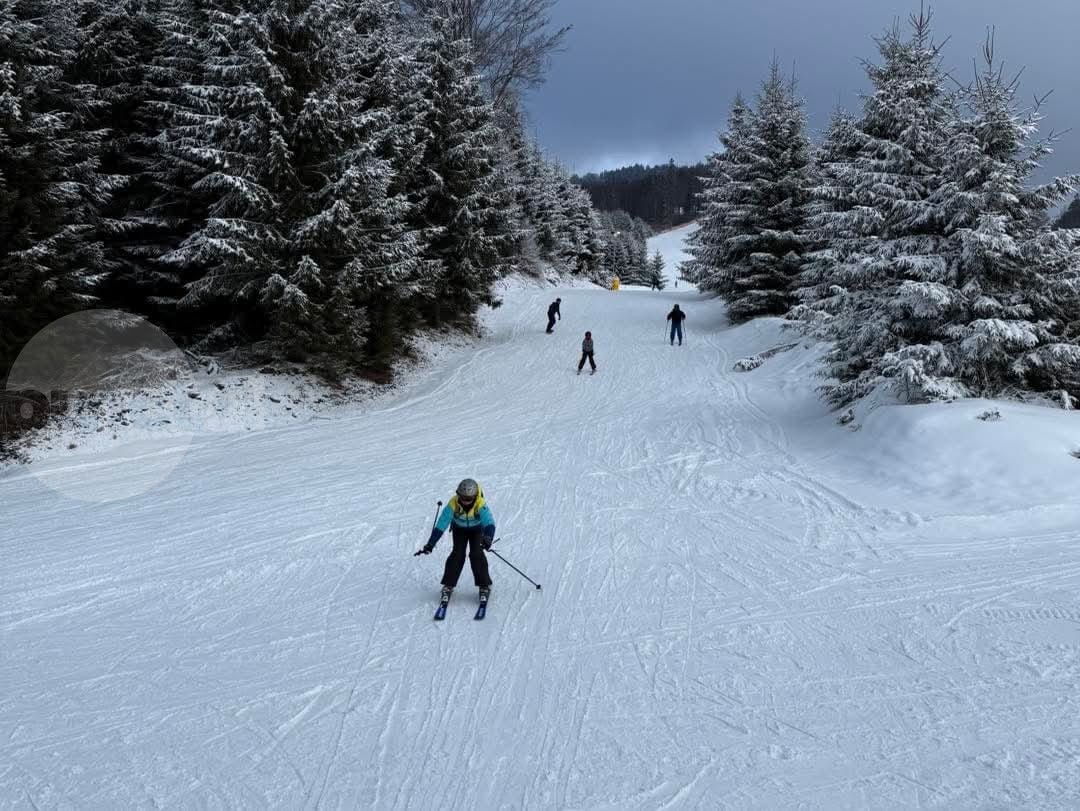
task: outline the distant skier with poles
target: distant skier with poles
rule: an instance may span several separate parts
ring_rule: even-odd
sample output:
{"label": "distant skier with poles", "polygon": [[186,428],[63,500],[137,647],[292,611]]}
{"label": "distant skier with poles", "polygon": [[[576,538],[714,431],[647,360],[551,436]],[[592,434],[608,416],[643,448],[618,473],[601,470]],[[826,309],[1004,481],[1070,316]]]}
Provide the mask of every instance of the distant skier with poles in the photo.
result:
{"label": "distant skier with poles", "polygon": [[552,333],[556,320],[556,316],[561,321],[561,315],[560,308],[561,298],[557,298],[548,308],[548,323],[546,331],[548,334]]}
{"label": "distant skier with poles", "polygon": [[582,343],[582,355],[577,368],[577,373],[580,374],[587,358],[591,367],[591,373],[595,374],[596,368],[596,364],[594,360],[594,346],[591,331],[586,331],[584,339]]}
{"label": "distant skier with poles", "polygon": [[447,602],[463,570],[467,549],[475,584],[479,589],[481,603],[486,604],[492,583],[485,551],[489,549],[495,534],[495,524],[481,487],[474,479],[466,478],[460,482],[454,494],[438,516],[433,526],[428,543],[415,554],[430,554],[447,528],[452,528],[453,549],[447,559],[442,580],[442,603]]}
{"label": "distant skier with poles", "polygon": [[679,305],[675,304],[672,311],[668,314],[666,320],[671,321],[670,342],[673,346],[677,335],[680,347],[683,341],[683,330],[682,323],[686,316],[684,312],[680,310]]}

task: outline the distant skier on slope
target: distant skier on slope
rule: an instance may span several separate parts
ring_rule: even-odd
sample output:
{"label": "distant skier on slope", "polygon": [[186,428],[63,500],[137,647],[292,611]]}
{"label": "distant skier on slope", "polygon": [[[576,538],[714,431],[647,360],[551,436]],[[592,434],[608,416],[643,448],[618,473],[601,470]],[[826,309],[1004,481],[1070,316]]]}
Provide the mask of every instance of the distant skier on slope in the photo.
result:
{"label": "distant skier on slope", "polygon": [[582,356],[579,362],[577,369],[578,374],[580,374],[587,358],[589,362],[593,374],[596,370],[596,364],[594,360],[594,346],[591,331],[586,331],[584,339],[582,343]]}
{"label": "distant skier on slope", "polygon": [[474,479],[466,478],[460,482],[455,493],[441,512],[433,528],[427,544],[419,551],[423,554],[430,554],[445,531],[452,527],[453,548],[447,559],[442,580],[442,599],[447,599],[456,586],[464,565],[467,547],[475,584],[480,589],[481,600],[486,600],[492,584],[485,552],[490,546],[495,534],[495,523],[480,486]]}
{"label": "distant skier on slope", "polygon": [[667,320],[671,321],[670,342],[673,346],[677,335],[680,347],[683,341],[683,330],[682,323],[686,316],[684,312],[680,310],[679,305],[675,304],[672,311],[667,316]]}
{"label": "distant skier on slope", "polygon": [[557,298],[548,308],[548,323],[546,331],[548,333],[552,333],[556,320],[556,316],[561,321],[561,315],[560,308],[561,298]]}

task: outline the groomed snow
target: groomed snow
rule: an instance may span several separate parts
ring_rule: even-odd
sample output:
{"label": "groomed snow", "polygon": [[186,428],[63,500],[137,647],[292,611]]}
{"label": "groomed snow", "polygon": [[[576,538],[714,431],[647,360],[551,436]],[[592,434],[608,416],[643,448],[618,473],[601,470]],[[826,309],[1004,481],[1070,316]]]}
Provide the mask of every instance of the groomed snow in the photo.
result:
{"label": "groomed snow", "polygon": [[[841,426],[814,395],[816,352],[769,319],[729,329],[721,305],[680,286],[679,291],[509,288],[475,351],[449,351],[407,389],[343,416],[261,431],[197,434],[165,482],[141,496],[109,503],[71,501],[42,484],[35,466],[0,473],[3,537],[0,541],[0,805],[17,807],[556,808],[1071,808],[1080,796],[1080,464],[1077,414],[986,401],[874,409]],[[544,586],[538,592],[497,559],[489,618],[471,621],[475,595],[467,567],[445,623],[431,622],[447,540],[429,557],[416,558],[439,500],[465,475],[480,479],[499,524],[499,552]],[[138,483],[145,455],[67,463],[87,488]],[[663,317],[675,301],[688,312],[686,346],[668,346]],[[599,373],[575,375],[584,330],[593,331]],[[564,319],[545,336],[545,306],[560,294]],[[733,371],[737,361],[795,343],[748,372]],[[976,419],[996,407],[1001,420]]]}

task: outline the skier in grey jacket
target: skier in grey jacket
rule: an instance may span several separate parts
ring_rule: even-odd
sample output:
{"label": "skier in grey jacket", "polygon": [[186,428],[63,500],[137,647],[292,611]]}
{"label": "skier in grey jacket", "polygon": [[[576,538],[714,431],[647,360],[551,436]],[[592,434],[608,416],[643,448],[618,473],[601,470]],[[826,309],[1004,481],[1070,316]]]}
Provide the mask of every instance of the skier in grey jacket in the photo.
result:
{"label": "skier in grey jacket", "polygon": [[580,374],[587,358],[589,362],[593,374],[596,370],[596,366],[593,355],[594,349],[592,336],[590,331],[586,331],[584,339],[582,343],[582,356],[578,365],[578,374]]}

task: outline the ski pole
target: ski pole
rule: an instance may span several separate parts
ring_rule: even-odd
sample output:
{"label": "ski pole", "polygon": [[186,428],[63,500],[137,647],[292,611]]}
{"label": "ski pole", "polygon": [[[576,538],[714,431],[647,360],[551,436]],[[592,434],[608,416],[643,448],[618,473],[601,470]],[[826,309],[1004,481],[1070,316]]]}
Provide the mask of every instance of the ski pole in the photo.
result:
{"label": "ski pole", "polygon": [[[435,517],[433,520],[432,529],[434,529],[438,519],[439,512],[441,509],[443,504],[440,499],[437,503],[437,507],[435,513]],[[418,556],[424,553],[422,549],[413,554],[414,556]]]}
{"label": "ski pole", "polygon": [[519,569],[504,558],[496,551],[490,548],[487,550],[493,554],[509,566],[526,580],[535,585],[537,590],[541,590],[541,585],[532,580]]}

